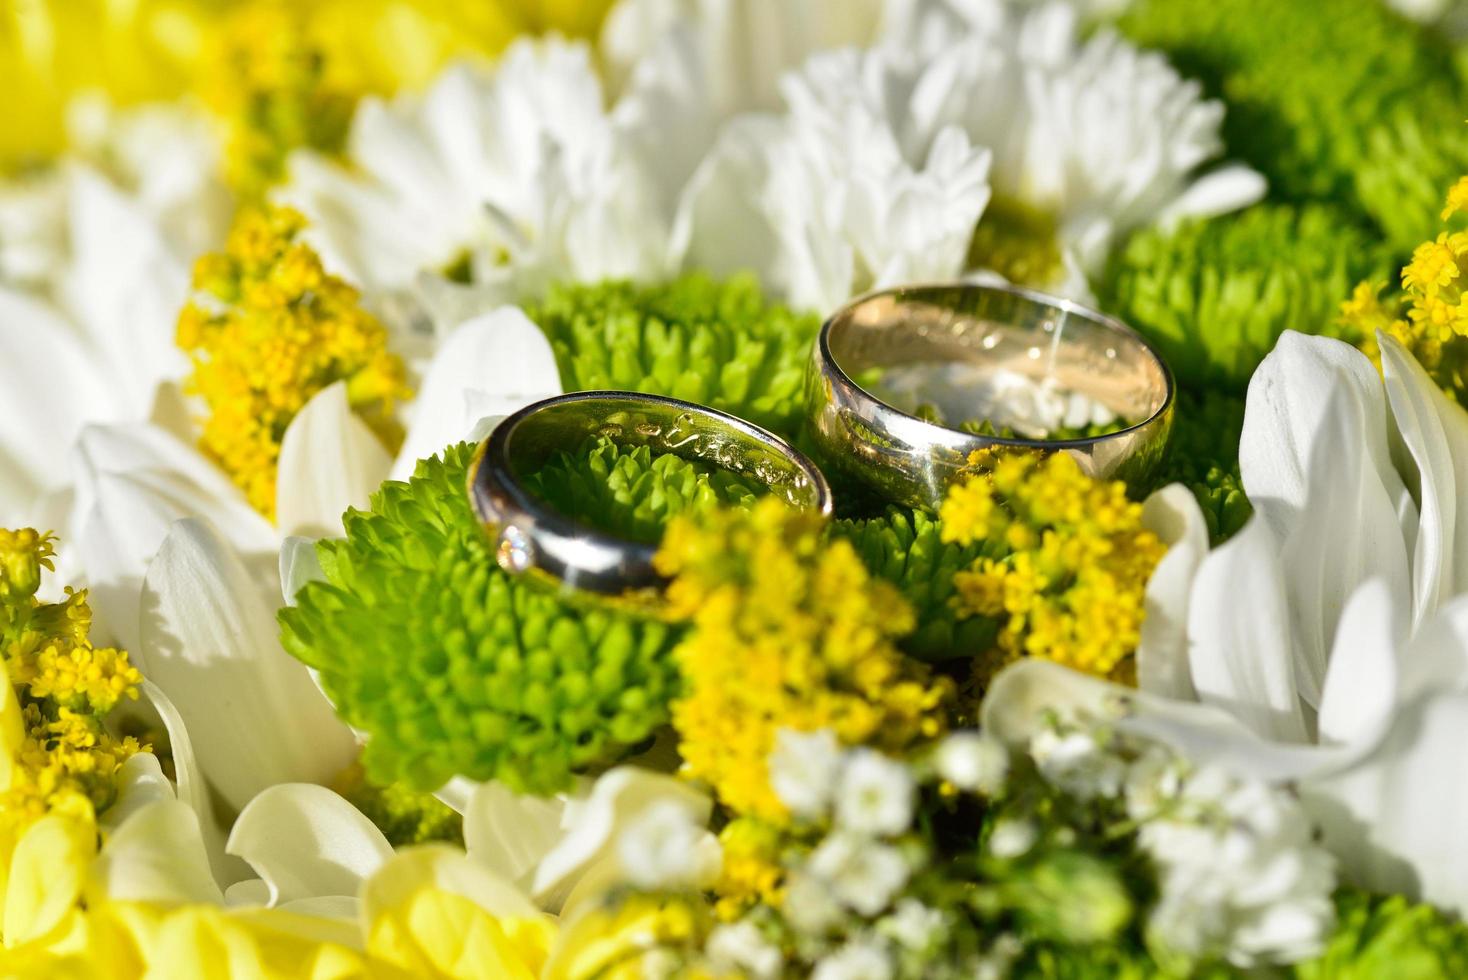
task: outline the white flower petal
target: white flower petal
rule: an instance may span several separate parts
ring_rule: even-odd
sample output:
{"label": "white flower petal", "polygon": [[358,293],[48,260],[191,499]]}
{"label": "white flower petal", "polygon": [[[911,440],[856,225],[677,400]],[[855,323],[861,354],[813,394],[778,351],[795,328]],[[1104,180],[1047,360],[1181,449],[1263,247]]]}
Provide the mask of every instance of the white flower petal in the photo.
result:
{"label": "white flower petal", "polygon": [[282,439],[277,480],[277,522],[280,534],[330,538],[342,535],[342,515],[348,508],[367,509],[370,496],[388,476],[393,459],[369,427],[350,410],[345,382],[337,382],[316,394],[292,420]]}
{"label": "white flower petal", "polygon": [[1413,560],[1413,625],[1420,624],[1447,599],[1468,587],[1468,580],[1460,581],[1459,563],[1468,559],[1468,519],[1460,511],[1459,502],[1468,492],[1468,413],[1447,398],[1416,361],[1393,337],[1378,333],[1385,384],[1397,433],[1416,464],[1420,517]]}
{"label": "white flower petal", "polygon": [[1460,915],[1468,911],[1468,841],[1456,816],[1468,811],[1468,781],[1454,777],[1461,769],[1463,744],[1468,744],[1468,694],[1456,693],[1424,697],[1397,708],[1389,735],[1373,755],[1334,778],[1310,781],[1301,788],[1304,802],[1323,829],[1327,845],[1341,859],[1352,880],[1373,891],[1404,894],[1437,904]]}
{"label": "white flower petal", "polygon": [[1157,535],[1169,548],[1147,583],[1145,615],[1137,655],[1138,686],[1149,693],[1186,700],[1196,697],[1188,659],[1187,628],[1190,598],[1198,569],[1208,552],[1207,527],[1195,497],[1186,487],[1175,483],[1152,494],[1144,504],[1143,525]]}
{"label": "white flower petal", "polygon": [[553,351],[542,331],[517,308],[507,307],[474,319],[458,328],[442,344],[423,381],[407,437],[390,474],[392,479],[403,480],[410,476],[417,461],[436,454],[463,438],[477,420],[487,414],[504,413],[561,392],[560,378]]}
{"label": "white flower petal", "polygon": [[138,752],[126,760],[117,775],[119,787],[116,799],[99,816],[98,823],[109,830],[114,829],[136,813],[153,803],[178,799],[173,784],[163,772],[157,756],[152,752]]}
{"label": "white flower petal", "polygon": [[114,828],[90,869],[89,894],[121,901],[222,904],[223,896],[213,877],[197,814],[185,803],[171,799],[152,802]]}
{"label": "white flower petal", "polygon": [[1248,167],[1238,164],[1223,167],[1202,176],[1164,209],[1158,219],[1158,224],[1167,225],[1189,218],[1211,218],[1248,207],[1262,199],[1268,191],[1267,181],[1262,175]]}
{"label": "white flower petal", "polygon": [[470,855],[498,874],[526,889],[532,885],[536,869],[562,838],[561,822],[566,805],[564,799],[515,793],[498,782],[487,782],[475,787],[463,812],[463,827],[465,847]]}
{"label": "white flower petal", "polygon": [[362,893],[361,917],[364,925],[378,920],[385,912],[404,906],[408,898],[423,887],[432,886],[466,898],[496,917],[508,920],[541,918],[542,914],[517,887],[457,848],[440,844],[428,844],[407,849],[393,856],[366,884]]}
{"label": "white flower petal", "polygon": [[1379,576],[1403,603],[1410,599],[1410,573],[1404,521],[1416,528],[1415,507],[1389,456],[1384,393],[1373,366],[1360,352],[1338,341],[1287,332],[1256,372],[1250,386],[1240,453],[1245,488],[1259,514],[1276,532],[1294,630],[1300,692],[1308,704],[1318,706],[1327,657],[1346,599],[1366,580]]}
{"label": "white flower petal", "polygon": [[294,536],[285,539],[282,543],[280,554],[280,576],[283,599],[287,605],[293,605],[295,597],[302,587],[311,582],[324,581],[325,577],[317,550],[318,541],[313,538]]}
{"label": "white flower petal", "polygon": [[1263,738],[1291,744],[1308,740],[1297,686],[1294,644],[1285,583],[1277,556],[1279,548],[1269,527],[1256,516],[1236,536],[1201,562],[1193,588],[1188,614],[1189,662],[1199,701],[1221,707]]}
{"label": "white flower petal", "polygon": [[383,866],[394,854],[390,844],[374,824],[342,797],[328,789],[314,784],[283,784],[265,789],[242,810],[229,836],[226,851],[247,861],[269,886],[271,906],[325,896],[356,896],[363,882]]}
{"label": "white flower petal", "polygon": [[289,657],[279,645],[275,593],[265,594],[240,559],[217,533],[201,522],[187,519],[174,524],[147,574],[142,635],[149,676],[173,701],[188,726],[203,770],[231,807],[243,807],[263,789],[280,782],[328,782],[351,762],[357,751],[355,739],[311,680],[305,666]]}
{"label": "white flower petal", "polygon": [[685,808],[693,822],[706,825],[713,808],[709,797],[678,778],[627,765],[612,769],[597,779],[586,796],[568,801],[563,812],[561,841],[540,862],[532,882],[532,893],[541,904],[553,909],[571,906],[623,877],[614,846],[619,829],[655,804],[670,802]]}

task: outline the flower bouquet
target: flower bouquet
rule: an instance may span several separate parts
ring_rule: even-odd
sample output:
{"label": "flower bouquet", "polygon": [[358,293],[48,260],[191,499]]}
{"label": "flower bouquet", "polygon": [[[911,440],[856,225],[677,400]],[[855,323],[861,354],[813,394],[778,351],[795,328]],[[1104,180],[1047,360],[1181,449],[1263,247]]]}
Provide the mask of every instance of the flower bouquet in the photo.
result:
{"label": "flower bouquet", "polygon": [[322,0],[41,0],[0,6],[0,70],[8,109],[0,140],[0,976],[836,980],[1141,977],[1435,978],[1468,976],[1468,598],[1468,184],[1468,9],[1451,0]]}

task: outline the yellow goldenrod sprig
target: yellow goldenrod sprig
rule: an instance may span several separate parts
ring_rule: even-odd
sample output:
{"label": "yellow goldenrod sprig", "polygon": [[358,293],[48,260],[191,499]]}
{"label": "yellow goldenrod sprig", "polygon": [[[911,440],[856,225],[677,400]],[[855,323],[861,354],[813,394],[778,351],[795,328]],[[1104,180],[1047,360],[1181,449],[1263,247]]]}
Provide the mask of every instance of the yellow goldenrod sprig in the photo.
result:
{"label": "yellow goldenrod sprig", "polygon": [[0,768],[6,777],[0,783],[0,853],[5,851],[29,825],[53,812],[87,823],[116,797],[118,772],[129,757],[144,749],[135,738],[115,736],[104,725],[105,716],[123,699],[136,699],[142,678],[122,650],[94,646],[88,636],[92,617],[85,593],[68,589],[62,602],[45,604],[36,598],[42,570],[51,568],[55,539],[30,529],[0,531],[0,693]]}
{"label": "yellow goldenrod sprig", "polygon": [[345,381],[350,405],[390,449],[395,450],[403,435],[393,413],[396,402],[409,396],[404,363],[388,350],[386,329],[360,305],[357,290],[325,271],[318,255],[299,239],[305,220],[293,210],[273,207],[243,214],[230,234],[224,253],[203,256],[194,267],[194,286],[203,296],[183,309],[178,322],[177,343],[192,356],[193,370],[187,390],[202,397],[208,409],[200,442],[206,452],[233,478],[257,510],[274,518],[277,459],[286,429],[311,397],[335,382]]}
{"label": "yellow goldenrod sprig", "polygon": [[[1468,292],[1468,232],[1445,230],[1433,240],[1419,244],[1401,274],[1402,292],[1382,297],[1387,283],[1361,282],[1341,307],[1341,320],[1355,336],[1357,345],[1379,365],[1378,331],[1396,339],[1414,356],[1442,390],[1461,404],[1468,405]],[[1445,223],[1468,211],[1468,176],[1464,176],[1449,190],[1441,217]]]}
{"label": "yellow goldenrod sprig", "polygon": [[1005,663],[1026,655],[1048,659],[1098,675],[1125,678],[1140,636],[1146,583],[1166,549],[1158,538],[1141,526],[1141,506],[1127,498],[1124,483],[1091,479],[1067,454],[979,451],[969,459],[976,472],[952,487],[940,510],[942,540],[966,544],[982,541],[1000,542],[1009,553],[1000,558],[981,558],[972,569],[955,575],[956,603],[963,613],[993,617],[1001,622],[996,648],[980,668],[984,679]]}
{"label": "yellow goldenrod sprig", "polygon": [[782,823],[789,815],[769,785],[767,761],[781,727],[805,732],[828,727],[846,744],[871,744],[894,750],[939,733],[943,726],[941,708],[952,693],[951,683],[930,679],[924,668],[900,654],[894,640],[914,628],[913,612],[895,588],[871,576],[848,541],[825,539],[826,520],[820,515],[794,511],[776,497],[766,497],[749,510],[723,510],[677,518],[669,526],[656,560],[659,570],[674,579],[667,594],[674,613],[691,621],[692,630],[675,652],[684,679],[685,695],[673,705],[672,713],[688,775],[708,781],[733,810]]}

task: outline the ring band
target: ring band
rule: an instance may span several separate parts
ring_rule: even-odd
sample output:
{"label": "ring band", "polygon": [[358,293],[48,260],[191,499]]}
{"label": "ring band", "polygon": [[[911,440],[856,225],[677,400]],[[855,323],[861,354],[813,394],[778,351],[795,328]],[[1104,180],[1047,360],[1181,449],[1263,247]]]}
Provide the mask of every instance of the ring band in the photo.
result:
{"label": "ring band", "polygon": [[654,568],[655,545],[624,539],[579,522],[554,508],[526,488],[526,479],[559,452],[576,449],[589,437],[604,436],[623,446],[649,446],[653,451],[704,462],[750,478],[797,507],[831,513],[832,499],[828,482],[814,463],[777,436],[726,413],[668,397],[619,391],[586,391],[549,398],[515,412],[498,425],[480,447],[470,468],[469,495],[478,516],[496,540],[496,561],[510,574],[529,573],[552,580],[566,590],[604,596],[655,598],[667,581]]}
{"label": "ring band", "polygon": [[[1063,299],[1016,287],[956,284],[897,288],[861,296],[832,315],[820,329],[806,374],[807,422],[822,464],[866,485],[888,500],[935,509],[972,452],[997,445],[1068,452],[1092,477],[1122,479],[1135,488],[1145,488],[1160,467],[1171,428],[1175,385],[1166,363],[1144,339],[1118,320]],[[901,410],[854,381],[888,369],[958,369],[976,374],[999,372],[1033,388],[1074,393],[1125,422],[1115,432],[1070,439],[1013,438],[962,431]]]}

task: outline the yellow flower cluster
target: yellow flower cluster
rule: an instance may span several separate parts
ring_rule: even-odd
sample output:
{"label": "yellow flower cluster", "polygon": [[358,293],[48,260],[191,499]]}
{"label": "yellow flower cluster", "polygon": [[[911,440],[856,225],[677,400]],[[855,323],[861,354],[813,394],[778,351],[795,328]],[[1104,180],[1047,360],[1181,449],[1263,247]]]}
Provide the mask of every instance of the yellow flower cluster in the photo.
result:
{"label": "yellow flower cluster", "polygon": [[715,910],[718,917],[727,921],[736,918],[756,902],[762,902],[776,907],[780,904],[784,873],[779,861],[779,854],[783,841],[779,828],[755,818],[743,817],[730,821],[719,834],[723,860],[719,879],[714,888],[718,898]]}
{"label": "yellow flower cluster", "polygon": [[310,7],[282,2],[263,2],[242,5],[226,19],[216,42],[218,49],[208,61],[212,67],[203,92],[206,103],[228,124],[227,178],[244,200],[257,200],[284,175],[286,157],[293,149],[305,147],[334,154],[344,143],[356,98],[326,77],[326,53],[308,37]]}
{"label": "yellow flower cluster", "polygon": [[1158,537],[1141,527],[1141,506],[1127,499],[1124,483],[1093,480],[1067,454],[980,451],[970,458],[975,473],[952,487],[940,510],[942,540],[964,544],[986,541],[1001,544],[1007,553],[1003,558],[980,558],[973,568],[955,575],[956,603],[963,612],[996,618],[1002,622],[995,650],[980,669],[984,679],[1006,662],[1025,656],[1045,658],[1098,675],[1126,679],[1144,615],[1144,586],[1166,550]]}
{"label": "yellow flower cluster", "polygon": [[[1341,306],[1341,320],[1356,338],[1357,346],[1379,363],[1377,331],[1393,337],[1413,354],[1436,383],[1461,404],[1468,405],[1468,296],[1463,288],[1468,281],[1468,232],[1444,231],[1433,240],[1419,245],[1401,275],[1402,293],[1382,299],[1386,283],[1361,283]],[[1468,211],[1468,176],[1464,176],[1449,191],[1441,217],[1445,223]]]}
{"label": "yellow flower cluster", "polygon": [[121,650],[94,647],[88,638],[91,616],[85,593],[68,590],[64,601],[44,604],[35,598],[43,569],[51,569],[54,539],[30,529],[0,531],[0,696],[0,862],[4,861],[27,828],[49,815],[62,815],[90,826],[93,814],[108,806],[116,794],[116,775],[127,759],[143,749],[135,738],[115,736],[104,727],[104,718],[121,699],[137,697],[141,677]]}
{"label": "yellow flower cluster", "polygon": [[[493,0],[468,4],[442,0],[315,0],[290,5],[279,0],[26,0],[0,4],[0,78],[6,79],[9,115],[0,131],[0,172],[42,161],[66,150],[64,119],[68,100],[78,93],[101,88],[117,106],[195,94],[221,112],[232,128],[240,152],[231,164],[248,189],[277,167],[293,136],[318,137],[329,131],[300,115],[305,110],[336,113],[362,95],[420,87],[455,57],[495,55],[519,33],[553,31],[594,38],[610,0]],[[322,145],[311,137],[303,145]]]}
{"label": "yellow flower cluster", "polygon": [[184,308],[178,321],[177,344],[191,354],[194,369],[187,389],[202,397],[208,409],[201,440],[202,447],[245,492],[252,505],[268,517],[274,516],[277,463],[285,430],[311,397],[335,382],[345,381],[351,407],[392,450],[403,436],[394,414],[395,403],[409,396],[403,362],[388,350],[386,329],[360,305],[357,290],[325,272],[319,257],[298,238],[305,219],[289,209],[270,208],[243,214],[230,235],[224,253],[203,256],[195,266],[194,287],[204,295]]}
{"label": "yellow flower cluster", "polygon": [[707,780],[733,810],[782,823],[789,816],[769,785],[767,762],[779,728],[806,731],[829,727],[846,744],[873,744],[893,750],[938,733],[944,725],[940,709],[952,692],[947,681],[931,681],[918,665],[904,659],[893,641],[914,627],[913,612],[894,587],[872,578],[849,542],[825,540],[825,518],[791,509],[771,496],[748,510],[730,510],[679,518],[670,524],[657,557],[658,570],[673,579],[667,594],[673,614],[691,621],[692,631],[675,651],[687,688],[671,710],[688,776]]}

